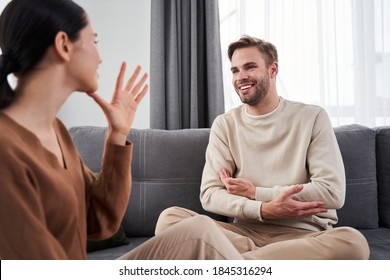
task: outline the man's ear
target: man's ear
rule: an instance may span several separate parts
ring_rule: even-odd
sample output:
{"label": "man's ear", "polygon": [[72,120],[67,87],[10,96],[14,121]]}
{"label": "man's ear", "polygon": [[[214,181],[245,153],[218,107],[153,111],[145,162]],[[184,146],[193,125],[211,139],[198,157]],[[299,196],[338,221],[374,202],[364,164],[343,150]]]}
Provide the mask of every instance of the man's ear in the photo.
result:
{"label": "man's ear", "polygon": [[275,78],[278,73],[278,63],[275,61],[271,64],[270,69],[270,76],[271,78]]}
{"label": "man's ear", "polygon": [[72,46],[71,41],[70,41],[68,36],[65,32],[61,31],[57,33],[57,34],[55,37],[54,48],[57,54],[65,61],[69,61],[70,59],[70,55]]}

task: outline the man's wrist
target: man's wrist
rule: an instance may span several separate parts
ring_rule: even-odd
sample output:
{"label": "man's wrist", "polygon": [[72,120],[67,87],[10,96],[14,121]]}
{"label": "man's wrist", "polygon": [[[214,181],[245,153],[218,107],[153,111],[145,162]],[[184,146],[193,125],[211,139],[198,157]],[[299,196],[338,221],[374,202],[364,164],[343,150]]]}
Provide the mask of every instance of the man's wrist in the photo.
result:
{"label": "man's wrist", "polygon": [[269,219],[272,217],[268,214],[270,214],[269,207],[270,209],[270,205],[269,202],[263,202],[261,206],[260,213],[261,216],[263,220],[268,219]]}

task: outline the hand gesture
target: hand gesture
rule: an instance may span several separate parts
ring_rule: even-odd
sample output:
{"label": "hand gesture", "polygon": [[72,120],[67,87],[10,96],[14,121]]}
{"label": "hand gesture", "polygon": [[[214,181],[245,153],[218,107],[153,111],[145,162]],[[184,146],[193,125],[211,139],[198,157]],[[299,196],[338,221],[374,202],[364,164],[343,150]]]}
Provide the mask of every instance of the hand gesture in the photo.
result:
{"label": "hand gesture", "polygon": [[250,199],[255,199],[255,189],[256,189],[252,182],[246,179],[242,178],[232,178],[230,173],[227,169],[223,169],[220,173],[220,179],[221,181],[224,185],[228,193],[236,195],[238,195],[246,197]]}
{"label": "hand gesture", "polygon": [[261,216],[265,219],[297,219],[321,213],[327,212],[328,210],[323,207],[324,203],[323,201],[314,201],[306,202],[298,201],[293,198],[293,195],[302,191],[304,185],[296,185],[291,188],[284,191],[273,200],[269,202],[263,202],[261,210]]}
{"label": "hand gesture", "polygon": [[126,69],[126,64],[123,62],[120,69],[111,103],[108,103],[95,92],[89,94],[98,104],[104,112],[108,121],[109,130],[108,133],[107,138],[111,143],[123,145],[131,128],[135,115],[138,106],[148,90],[148,86],[145,82],[148,76],[146,72],[136,84],[136,80],[141,71],[141,67],[137,66],[130,78],[128,80],[125,86],[123,86]]}

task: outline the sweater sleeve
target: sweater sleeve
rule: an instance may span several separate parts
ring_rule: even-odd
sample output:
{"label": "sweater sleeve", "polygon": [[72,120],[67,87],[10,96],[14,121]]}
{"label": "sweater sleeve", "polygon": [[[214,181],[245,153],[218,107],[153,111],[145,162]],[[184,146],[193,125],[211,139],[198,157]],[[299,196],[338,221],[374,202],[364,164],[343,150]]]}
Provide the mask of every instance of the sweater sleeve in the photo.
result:
{"label": "sweater sleeve", "polygon": [[328,116],[323,109],[317,117],[313,129],[311,141],[307,151],[307,164],[310,178],[309,182],[305,183],[303,191],[295,196],[296,199],[303,201],[323,200],[325,203],[325,207],[329,209],[338,209],[342,207],[344,203],[346,191],[346,182],[344,165],[336,137],[332,126]]}
{"label": "sweater sleeve", "polygon": [[98,178],[87,168],[84,165],[84,175],[86,183],[87,197],[87,225],[88,239],[103,239],[112,236],[118,229],[125,213],[129,200],[131,189],[131,168],[132,144],[127,142],[125,146],[122,146],[106,143],[102,161],[102,165],[101,172]]}
{"label": "sweater sleeve", "polygon": [[211,129],[209,143],[206,152],[206,163],[203,171],[201,187],[200,198],[203,208],[208,211],[219,214],[241,219],[261,219],[260,214],[261,201],[251,200],[245,197],[231,194],[228,193],[219,178],[219,174],[222,169],[227,168],[233,175],[235,168],[235,164],[234,159],[229,149],[229,139],[225,129],[225,125],[218,117],[213,124]]}

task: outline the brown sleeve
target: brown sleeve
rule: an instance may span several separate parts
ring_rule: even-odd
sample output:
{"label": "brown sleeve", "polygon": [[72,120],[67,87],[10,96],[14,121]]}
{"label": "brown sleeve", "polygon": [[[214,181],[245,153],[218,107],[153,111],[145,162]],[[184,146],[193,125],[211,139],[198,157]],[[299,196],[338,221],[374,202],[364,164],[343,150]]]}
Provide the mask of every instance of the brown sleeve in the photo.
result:
{"label": "brown sleeve", "polygon": [[131,168],[132,144],[128,143],[124,146],[115,145],[107,143],[105,147],[102,163],[101,173],[97,179],[89,169],[85,168],[84,173],[87,189],[87,211],[88,239],[103,239],[112,236],[118,229],[125,213],[129,201],[131,189]]}

